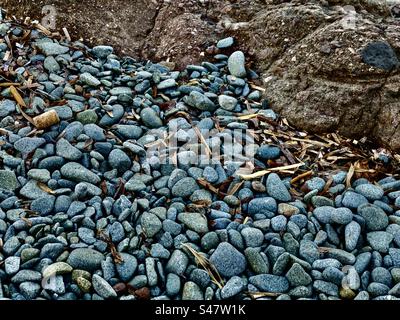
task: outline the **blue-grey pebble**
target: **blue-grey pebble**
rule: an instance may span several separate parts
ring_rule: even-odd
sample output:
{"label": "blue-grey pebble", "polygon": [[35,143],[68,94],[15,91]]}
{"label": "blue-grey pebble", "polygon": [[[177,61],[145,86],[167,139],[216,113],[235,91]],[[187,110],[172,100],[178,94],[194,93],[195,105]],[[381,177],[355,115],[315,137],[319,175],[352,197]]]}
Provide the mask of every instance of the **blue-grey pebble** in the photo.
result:
{"label": "blue-grey pebble", "polygon": [[279,201],[283,202],[287,202],[291,200],[292,198],[290,194],[285,185],[280,178],[276,173],[270,173],[267,178],[266,185],[267,191],[270,196]]}

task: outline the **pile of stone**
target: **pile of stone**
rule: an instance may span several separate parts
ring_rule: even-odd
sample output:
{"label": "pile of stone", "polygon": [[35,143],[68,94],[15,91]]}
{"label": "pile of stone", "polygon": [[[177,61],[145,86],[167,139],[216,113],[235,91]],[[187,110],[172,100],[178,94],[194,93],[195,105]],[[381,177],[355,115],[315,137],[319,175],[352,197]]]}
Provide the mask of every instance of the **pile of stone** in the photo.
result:
{"label": "pile of stone", "polygon": [[[17,300],[36,299],[62,300],[137,299],[219,300],[224,299],[397,299],[400,295],[400,198],[400,181],[390,177],[372,183],[362,177],[349,184],[347,172],[339,171],[328,182],[318,176],[307,180],[300,190],[294,190],[288,174],[272,172],[253,180],[242,180],[241,168],[267,169],[284,156],[279,146],[259,143],[245,117],[257,115],[274,122],[277,116],[268,106],[255,82],[258,74],[246,67],[244,54],[238,50],[228,56],[220,53],[200,65],[190,65],[183,71],[174,71],[163,65],[115,55],[109,45],[89,48],[80,42],[69,42],[48,37],[37,30],[5,22],[0,25],[1,92],[0,113],[0,298]],[[57,123],[43,129],[37,129],[31,119],[52,110],[57,114]],[[231,50],[235,39],[227,38],[215,44],[220,50]],[[210,153],[219,155],[207,162]],[[199,153],[193,151],[194,145],[203,150]]]}

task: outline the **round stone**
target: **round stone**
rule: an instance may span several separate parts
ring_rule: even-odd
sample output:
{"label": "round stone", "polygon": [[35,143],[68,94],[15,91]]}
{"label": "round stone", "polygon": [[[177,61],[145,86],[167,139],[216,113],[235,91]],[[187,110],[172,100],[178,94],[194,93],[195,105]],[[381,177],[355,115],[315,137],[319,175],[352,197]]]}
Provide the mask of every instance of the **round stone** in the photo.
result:
{"label": "round stone", "polygon": [[97,294],[99,294],[102,298],[107,299],[113,298],[117,297],[117,294],[110,284],[104,279],[98,275],[94,273],[92,280],[93,287]]}
{"label": "round stone", "polygon": [[185,272],[189,262],[189,259],[185,253],[180,250],[175,250],[171,255],[171,256],[166,266],[165,270],[170,273],[173,273],[177,275],[181,275]]}
{"label": "round stone", "polygon": [[98,119],[97,113],[93,110],[92,109],[88,109],[77,114],[76,119],[76,120],[85,125],[87,124],[96,123],[97,123]]}
{"label": "round stone", "polygon": [[205,111],[212,111],[216,109],[216,106],[213,101],[211,101],[208,97],[201,93],[196,91],[191,91],[189,95],[185,97],[185,102],[191,106],[200,110]]}
{"label": "round stone", "polygon": [[193,192],[199,189],[198,185],[194,179],[190,177],[186,177],[176,182],[171,191],[173,196],[177,197],[181,197],[183,198],[191,196]]}
{"label": "round stone", "polygon": [[368,200],[362,195],[358,193],[352,191],[348,191],[344,193],[344,195],[342,201],[343,206],[344,206],[351,209],[356,209],[362,205],[364,204],[368,204]]}
{"label": "round stone", "polygon": [[345,240],[346,250],[348,251],[352,251],[356,248],[359,238],[361,234],[361,227],[357,222],[353,221],[350,222],[350,223],[346,225],[345,230]]}
{"label": "round stone", "polygon": [[217,182],[219,178],[218,174],[215,169],[209,166],[207,166],[203,171],[203,176],[208,182],[213,183]]}
{"label": "round stone", "polygon": [[127,154],[123,151],[119,149],[113,149],[109,155],[108,160],[109,163],[112,168],[116,169],[120,172],[124,172],[130,169],[132,163],[131,160]]}
{"label": "round stone", "polygon": [[388,226],[389,222],[388,216],[386,214],[381,208],[375,205],[370,204],[366,204],[361,206],[360,206],[357,211],[360,216],[361,216],[365,219],[366,227],[368,231],[376,231],[385,229]]}
{"label": "round stone", "polygon": [[393,235],[387,232],[381,231],[374,231],[376,232],[371,232],[367,233],[367,240],[373,249],[379,252],[383,253],[387,253],[389,249],[389,246],[393,239]]}
{"label": "round stone", "polygon": [[256,154],[260,159],[265,160],[271,160],[279,158],[281,152],[279,147],[274,146],[270,145],[261,145],[257,150]]}
{"label": "round stone", "polygon": [[273,213],[277,211],[277,203],[275,199],[271,197],[263,197],[259,198],[256,198],[250,201],[248,205],[248,210],[249,214],[253,215],[256,214],[265,214],[269,215],[269,213]]}
{"label": "round stone", "polygon": [[228,59],[228,68],[231,75],[241,78],[246,76],[245,61],[245,57],[243,52],[241,51],[237,51],[233,53],[232,53]]}
{"label": "round stone", "polygon": [[98,79],[89,73],[85,72],[87,73],[84,73],[80,74],[80,81],[89,86],[98,87],[101,83]]}
{"label": "round stone", "polygon": [[16,176],[14,172],[9,170],[0,170],[0,187],[6,190],[13,191],[18,188],[19,184],[17,180]]}
{"label": "round stone", "polygon": [[180,291],[181,285],[181,281],[179,276],[173,273],[169,273],[167,276],[166,287],[166,292],[168,296],[173,297],[177,295]]}
{"label": "round stone", "polygon": [[242,228],[241,234],[244,240],[247,247],[260,247],[262,244],[264,240],[264,235],[261,230],[254,228],[248,227],[243,229]]}
{"label": "round stone", "polygon": [[321,192],[324,188],[326,183],[325,180],[319,177],[314,177],[306,182],[306,185],[309,190],[314,190],[316,189]]}
{"label": "round stone", "polygon": [[221,297],[224,299],[228,299],[233,297],[240,293],[245,287],[245,283],[243,279],[237,276],[231,277],[221,290]]}
{"label": "round stone", "polygon": [[154,214],[149,212],[144,212],[141,218],[141,224],[143,229],[147,236],[151,238],[152,237],[159,232],[162,228],[162,224],[158,217]]}
{"label": "round stone", "polygon": [[72,268],[77,269],[81,269],[93,272],[99,269],[104,258],[103,254],[95,250],[88,248],[79,248],[73,250],[68,257],[67,262]]}
{"label": "round stone", "polygon": [[312,281],[312,279],[310,275],[306,273],[301,265],[295,262],[286,274],[286,277],[289,282],[291,286],[295,287],[300,286],[305,286],[309,285]]}
{"label": "round stone", "polygon": [[182,294],[182,300],[204,300],[203,293],[200,288],[197,284],[191,281],[189,281],[185,283]]}
{"label": "round stone", "polygon": [[178,215],[178,220],[183,223],[186,227],[200,234],[203,234],[208,232],[208,222],[206,218],[206,217],[199,213],[195,212],[186,212]]}
{"label": "round stone", "polygon": [[238,102],[236,98],[230,96],[224,95],[220,95],[218,98],[218,102],[221,107],[222,108],[226,110],[234,110]]}
{"label": "round stone", "polygon": [[132,279],[132,278],[136,271],[137,267],[137,259],[133,256],[129,254],[125,253],[120,253],[120,255],[123,261],[121,263],[117,263],[116,266],[116,270],[120,278],[123,282],[127,282]]}
{"label": "round stone", "polygon": [[357,186],[355,189],[356,192],[359,193],[365,197],[370,201],[379,200],[383,197],[384,193],[383,189],[380,187],[372,184],[366,183],[368,184],[362,184]]}
{"label": "round stone", "polygon": [[320,254],[317,246],[314,242],[307,240],[302,240],[300,243],[300,247],[299,251],[300,257],[301,257],[306,261],[311,264],[316,260],[320,259]]}
{"label": "round stone", "polygon": [[280,293],[284,293],[288,291],[289,289],[289,284],[288,280],[284,277],[275,275],[267,274],[263,274],[259,275],[253,276],[249,278],[249,282],[256,287],[262,292]]}
{"label": "round stone", "polygon": [[88,169],[83,166],[79,163],[73,162],[69,162],[67,163],[61,167],[61,174],[68,179],[70,179],[77,182],[81,182],[84,181],[95,185],[99,183],[100,183],[100,177]]}
{"label": "round stone", "polygon": [[289,202],[292,198],[290,194],[285,185],[280,178],[276,173],[270,173],[267,178],[266,185],[267,191],[269,195],[278,201],[285,202]]}
{"label": "round stone", "polygon": [[32,152],[38,148],[39,147],[46,143],[46,140],[43,138],[35,138],[25,137],[18,140],[14,143],[14,148],[19,151],[23,154],[27,154]]}
{"label": "round stone", "polygon": [[234,42],[234,38],[232,37],[229,37],[222,39],[217,42],[217,48],[222,49],[227,48],[232,46]]}
{"label": "round stone", "polygon": [[145,125],[150,128],[158,128],[162,126],[164,124],[163,123],[158,114],[152,108],[148,107],[146,108],[144,108],[140,113],[141,120],[142,120]]}
{"label": "round stone", "polygon": [[71,273],[73,269],[70,265],[64,262],[56,262],[46,267],[42,272],[43,278],[48,278],[55,275],[61,275]]}
{"label": "round stone", "polygon": [[247,264],[246,260],[243,254],[241,253],[235,248],[230,244],[226,242],[221,242],[218,246],[213,253],[210,258],[210,262],[216,267],[221,276],[229,278],[233,276],[238,275],[245,271]]}
{"label": "round stone", "polygon": [[113,53],[113,49],[111,46],[99,45],[101,46],[96,46],[92,48],[91,53],[95,56],[102,59],[106,58],[108,56]]}

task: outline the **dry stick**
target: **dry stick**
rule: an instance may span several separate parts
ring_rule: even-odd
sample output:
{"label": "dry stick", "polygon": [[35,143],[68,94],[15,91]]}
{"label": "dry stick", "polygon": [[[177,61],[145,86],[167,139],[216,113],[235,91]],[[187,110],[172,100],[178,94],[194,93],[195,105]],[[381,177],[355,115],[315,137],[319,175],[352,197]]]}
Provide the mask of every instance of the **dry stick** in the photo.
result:
{"label": "dry stick", "polygon": [[309,171],[303,173],[293,178],[290,182],[290,184],[293,184],[302,179],[313,174],[314,173],[313,170],[309,170]]}
{"label": "dry stick", "polygon": [[335,133],[331,133],[331,135],[333,138],[337,143],[339,146],[341,143],[341,142],[337,134]]}
{"label": "dry stick", "polygon": [[31,217],[37,217],[40,215],[35,211],[34,211],[27,209],[23,209],[26,211],[24,211],[26,214],[26,216]]}
{"label": "dry stick", "polygon": [[254,114],[249,114],[236,117],[239,119],[237,120],[249,120],[255,118],[259,117],[258,116],[258,114],[252,113]]}
{"label": "dry stick", "polygon": [[36,183],[39,188],[43,191],[50,194],[55,194],[55,191],[54,191],[45,184],[46,183],[40,182],[38,182]]}
{"label": "dry stick", "polygon": [[331,249],[333,248],[327,247],[318,247],[318,251],[321,253],[327,253],[333,250]]}
{"label": "dry stick", "polygon": [[37,29],[43,33],[47,36],[53,35],[52,34],[50,30],[49,32],[49,30],[39,23],[33,23],[36,29]]}
{"label": "dry stick", "polygon": [[19,218],[26,223],[28,227],[31,227],[32,225],[32,223],[28,218],[22,217]]}
{"label": "dry stick", "polygon": [[107,134],[111,137],[115,139],[118,143],[122,144],[124,142],[116,136],[113,132],[109,131]]}
{"label": "dry stick", "polygon": [[264,129],[264,133],[271,135],[274,135],[286,138],[294,141],[303,142],[318,146],[322,147],[326,147],[326,148],[330,147],[330,145],[319,141],[307,139],[303,139],[294,137],[282,132],[274,132],[270,130],[266,129],[265,131]]}
{"label": "dry stick", "polygon": [[97,236],[102,240],[107,243],[114,261],[117,265],[125,261],[115,247],[114,243],[111,240],[104,232],[103,230],[99,229],[97,231]]}
{"label": "dry stick", "polygon": [[355,172],[358,173],[375,173],[378,171],[374,169],[355,169]]}
{"label": "dry stick", "polygon": [[20,106],[25,108],[27,107],[25,103],[25,102],[21,96],[18,92],[16,88],[12,85],[10,87],[10,91],[12,95],[16,101]]}
{"label": "dry stick", "polygon": [[187,250],[195,257],[196,263],[200,265],[209,275],[212,281],[213,282],[221,289],[223,288],[224,284],[224,282],[218,271],[212,263],[206,258],[200,254],[194,249],[188,245],[186,244],[182,244],[182,247]]}
{"label": "dry stick", "polygon": [[[271,125],[275,126],[277,125],[276,121],[273,120],[269,118],[262,114],[258,113],[250,113],[252,114],[242,115],[239,114],[237,117],[238,120],[250,120],[255,118],[263,122],[265,122]],[[270,131],[271,133],[269,134],[273,135],[275,134],[271,131]],[[263,131],[266,133],[268,132],[265,132],[270,130],[267,130]]]}
{"label": "dry stick", "polygon": [[114,116],[112,110],[106,110],[106,112],[110,118],[114,118]]}
{"label": "dry stick", "polygon": [[22,86],[19,88],[20,90],[31,89],[40,87],[40,84],[36,83],[32,83],[34,84],[26,84]]}
{"label": "dry stick", "polygon": [[244,292],[253,299],[255,299],[263,297],[277,297],[277,296],[281,295],[281,293],[265,292]]}
{"label": "dry stick", "polygon": [[171,99],[162,93],[159,93],[159,94],[163,99],[167,101],[171,101]]}
{"label": "dry stick", "polygon": [[4,135],[8,135],[10,133],[8,131],[2,128],[0,128],[0,134]]}
{"label": "dry stick", "polygon": [[252,89],[255,89],[263,92],[267,90],[266,89],[256,85],[250,82],[249,83],[249,84]]}
{"label": "dry stick", "polygon": [[321,195],[326,194],[333,183],[333,179],[332,176],[330,176],[323,190],[322,189]]}
{"label": "dry stick", "polygon": [[317,137],[327,142],[327,143],[339,146],[340,144],[341,143],[336,143],[338,142],[332,140],[320,135],[316,135],[316,137]]}
{"label": "dry stick", "polygon": [[200,130],[197,126],[194,126],[193,128],[196,134],[200,140],[201,142],[205,147],[206,153],[207,151],[208,156],[210,156],[212,155],[212,151],[211,150],[207,144],[205,139]]}
{"label": "dry stick", "polygon": [[19,104],[17,105],[19,110],[24,118],[34,126],[35,126],[35,124],[33,120],[30,116],[25,113],[19,105]]}
{"label": "dry stick", "polygon": [[294,157],[290,151],[286,148],[285,144],[278,139],[277,140],[276,136],[272,136],[272,138],[275,142],[279,144],[281,150],[287,159],[291,164],[295,164],[296,162],[295,158]]}
{"label": "dry stick", "polygon": [[0,83],[0,87],[6,87],[15,86],[13,87],[17,86],[21,86],[21,84],[20,83],[8,82],[3,82],[5,83]]}
{"label": "dry stick", "polygon": [[204,187],[208,189],[214,193],[218,195],[219,194],[220,194],[219,190],[210,183],[205,180],[206,179],[200,178],[196,180],[198,181],[197,182]]}
{"label": "dry stick", "polygon": [[277,171],[280,172],[285,171],[289,169],[295,169],[300,167],[304,165],[304,163],[302,162],[300,163],[299,163],[291,165],[278,167],[268,169],[259,171],[255,173],[248,175],[239,175],[239,177],[245,180],[249,180],[261,177],[265,175],[266,174]]}
{"label": "dry stick", "polygon": [[233,195],[240,189],[244,182],[245,181],[242,181],[234,185],[228,193],[228,195]]}
{"label": "dry stick", "polygon": [[67,29],[68,28],[63,27],[65,28],[62,28],[63,31],[66,38],[68,42],[71,42],[71,38]]}
{"label": "dry stick", "polygon": [[346,188],[350,188],[351,184],[351,180],[354,174],[355,170],[355,168],[353,164],[352,163],[349,169],[348,173],[346,177]]}

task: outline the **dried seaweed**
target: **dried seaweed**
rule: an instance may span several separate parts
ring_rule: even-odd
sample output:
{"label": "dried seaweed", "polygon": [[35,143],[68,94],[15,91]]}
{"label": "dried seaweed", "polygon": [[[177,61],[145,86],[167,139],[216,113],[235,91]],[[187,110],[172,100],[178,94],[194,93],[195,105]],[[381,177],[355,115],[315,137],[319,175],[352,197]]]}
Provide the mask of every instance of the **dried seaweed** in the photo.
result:
{"label": "dried seaweed", "polygon": [[102,230],[98,230],[97,232],[97,236],[102,240],[107,243],[107,244],[115,263],[118,264],[122,263],[124,261],[122,257],[118,251],[117,250],[114,244],[111,240],[109,236]]}
{"label": "dried seaweed", "polygon": [[[387,149],[377,147],[366,138],[358,140],[343,137],[336,133],[320,134],[312,134],[300,131],[290,125],[284,117],[274,121],[270,119],[265,122],[265,116],[258,113],[251,113],[246,115],[238,115],[236,120],[247,122],[250,128],[256,122],[255,139],[261,144],[273,144],[279,147],[283,155],[279,160],[267,162],[268,169],[258,171],[256,167],[255,172],[249,175],[239,175],[243,179],[256,179],[276,170],[281,174],[298,174],[292,178],[291,183],[302,183],[314,175],[329,176],[341,170],[348,172],[349,184],[353,178],[364,177],[372,181],[388,176],[399,176],[400,170],[400,156]],[[392,160],[389,164],[385,163],[379,158],[383,155]]]}
{"label": "dried seaweed", "polygon": [[14,85],[12,85],[9,87],[12,95],[16,101],[20,106],[25,108],[27,107],[25,102]]}
{"label": "dried seaweed", "polygon": [[207,258],[197,252],[197,251],[187,244],[183,243],[185,244],[182,244],[182,248],[186,250],[191,254],[194,256],[196,263],[202,267],[209,275],[213,283],[214,283],[221,289],[222,289],[224,285],[224,281],[215,267]]}
{"label": "dried seaweed", "polygon": [[25,222],[28,227],[31,227],[32,225],[32,223],[28,218],[22,217],[20,219]]}
{"label": "dried seaweed", "polygon": [[46,183],[40,182],[38,182],[36,183],[39,188],[43,191],[50,194],[55,194],[55,191],[54,191],[45,184]]}

